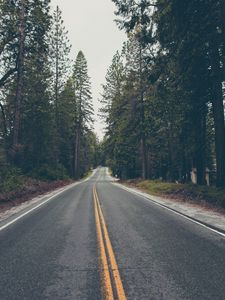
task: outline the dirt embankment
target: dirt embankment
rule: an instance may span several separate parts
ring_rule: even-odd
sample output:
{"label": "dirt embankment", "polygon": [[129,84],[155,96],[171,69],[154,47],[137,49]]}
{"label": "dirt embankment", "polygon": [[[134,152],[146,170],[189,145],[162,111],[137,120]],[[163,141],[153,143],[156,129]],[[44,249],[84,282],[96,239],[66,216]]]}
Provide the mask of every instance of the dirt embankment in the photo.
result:
{"label": "dirt embankment", "polygon": [[7,210],[26,201],[30,200],[35,197],[46,193],[67,185],[74,182],[71,180],[62,180],[58,181],[48,182],[37,180],[30,178],[25,178],[23,184],[15,189],[9,192],[0,192],[0,212],[6,211]]}

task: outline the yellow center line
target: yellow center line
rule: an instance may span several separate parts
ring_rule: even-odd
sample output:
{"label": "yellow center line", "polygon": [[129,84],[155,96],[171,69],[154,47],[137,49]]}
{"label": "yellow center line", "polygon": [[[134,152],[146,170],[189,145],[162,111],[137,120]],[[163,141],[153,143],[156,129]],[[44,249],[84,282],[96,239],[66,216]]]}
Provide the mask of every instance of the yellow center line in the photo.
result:
{"label": "yellow center line", "polygon": [[[121,278],[113,249],[109,236],[108,232],[104,218],[100,205],[96,189],[96,186],[94,186],[93,191],[95,201],[95,205],[97,205],[98,217],[100,216],[100,227],[102,224],[102,228],[104,236],[106,246],[112,271],[113,279],[114,280],[116,289],[117,295],[118,300],[126,300],[126,296],[124,290]],[[103,242],[104,244],[104,239]]]}
{"label": "yellow center line", "polygon": [[108,300],[112,300],[114,299],[111,281],[110,276],[109,268],[108,266],[106,253],[104,243],[102,231],[100,221],[100,219],[97,206],[97,202],[95,194],[93,192],[94,197],[95,217],[97,233],[99,246],[100,251],[101,263],[101,273],[103,285],[104,298]]}

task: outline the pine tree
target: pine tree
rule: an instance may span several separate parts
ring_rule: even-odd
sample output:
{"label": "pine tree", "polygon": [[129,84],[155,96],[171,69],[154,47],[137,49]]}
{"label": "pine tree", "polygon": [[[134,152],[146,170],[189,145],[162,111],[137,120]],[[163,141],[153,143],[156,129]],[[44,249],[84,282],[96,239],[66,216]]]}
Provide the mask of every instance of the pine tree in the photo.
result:
{"label": "pine tree", "polygon": [[21,0],[18,5],[18,12],[19,10],[18,17],[18,49],[17,70],[16,90],[15,105],[14,127],[13,133],[13,137],[12,148],[13,152],[16,152],[17,150],[18,145],[19,141],[19,134],[21,119],[21,109],[23,93],[23,87],[24,71],[25,49],[25,44],[26,32],[25,34],[26,26],[26,9],[27,1],[25,0]]}
{"label": "pine tree", "polygon": [[68,36],[68,32],[66,31],[62,17],[62,13],[59,7],[57,6],[53,14],[52,22],[51,27],[51,31],[49,36],[50,40],[50,53],[49,58],[51,66],[52,76],[52,83],[51,81],[52,89],[52,95],[54,106],[55,113],[56,135],[58,135],[60,130],[59,115],[59,111],[60,101],[59,97],[64,87],[70,72],[70,62],[71,62],[69,57],[71,49],[71,46],[69,42]]}
{"label": "pine tree", "polygon": [[120,98],[122,94],[123,82],[125,78],[125,69],[123,63],[121,54],[117,51],[112,60],[112,64],[110,66],[108,70],[105,78],[106,82],[102,87],[103,89],[101,101],[102,106],[100,109],[100,116],[105,120],[106,126],[106,135],[113,134],[114,126],[115,121],[118,115],[118,111],[116,105]]}
{"label": "pine tree", "polygon": [[137,116],[136,118],[137,120],[136,129],[139,140],[140,146],[141,168],[141,177],[146,180],[147,176],[147,154],[146,141],[145,114],[146,116],[145,107],[145,96],[148,84],[146,78],[147,73],[146,54],[146,50],[144,46],[141,42],[138,37],[138,27],[133,34],[129,34],[129,38],[127,43],[124,48],[124,54],[126,57],[126,67],[127,77],[134,81],[135,91],[133,99],[135,99],[136,112]]}
{"label": "pine tree", "polygon": [[126,69],[123,62],[124,58],[118,51],[113,58],[112,63],[108,70],[106,77],[106,82],[103,86],[102,100],[103,108],[100,110],[104,117],[106,124],[106,140],[105,147],[107,155],[107,159],[110,166],[114,173],[121,178],[125,178],[134,177],[142,172],[137,171],[137,158],[140,145],[140,141],[136,127],[138,122],[137,119],[136,109],[137,109],[136,103],[137,95],[135,77],[131,78],[130,73]]}
{"label": "pine tree", "polygon": [[15,73],[17,69],[17,61],[18,53],[15,49],[17,44],[18,36],[18,31],[15,29],[18,17],[17,10],[16,1],[1,1],[0,4],[0,53],[1,57],[0,64],[0,75],[1,73],[0,82],[0,89],[4,86]]}
{"label": "pine tree", "polygon": [[[49,5],[49,1],[36,1],[17,1],[13,2],[15,6],[13,15],[15,20],[14,26],[9,30],[14,30],[11,34],[16,37],[8,49],[6,46],[6,53],[12,60],[15,55],[17,63],[17,73],[5,86],[4,108],[5,110],[5,124],[7,135],[7,146],[10,157],[16,165],[24,166],[23,157],[23,152],[26,147],[26,143],[32,143],[24,138],[32,128],[28,126],[29,131],[24,131],[25,119],[31,117],[27,112],[29,107],[34,112],[36,106],[30,107],[33,99],[37,97],[36,101],[40,100],[39,103],[41,106],[41,99],[38,97],[44,98],[47,93],[47,82],[49,75],[47,58],[48,49],[46,35],[49,29],[50,24]],[[38,107],[37,114],[42,110]],[[13,49],[14,55],[9,51]],[[38,91],[34,95],[34,90]]]}
{"label": "pine tree", "polygon": [[7,111],[6,107],[5,98],[7,87],[6,87],[15,77],[18,69],[19,55],[18,49],[19,31],[17,25],[19,21],[18,8],[18,1],[1,1],[0,6],[0,53],[1,57],[0,64],[0,81],[1,97],[0,101],[1,119],[4,145],[5,158],[7,161],[8,157],[9,143],[8,138],[9,132],[8,128]]}
{"label": "pine tree", "polygon": [[52,145],[52,110],[48,90],[48,86],[50,75],[48,60],[48,43],[47,38],[50,26],[49,1],[44,1],[43,0],[30,2],[28,24],[33,30],[28,33],[26,48],[26,58],[24,62],[24,87],[23,100],[21,116],[21,127],[20,138],[22,146],[22,153],[19,153],[20,165],[27,171],[40,168],[43,163],[49,164],[53,163],[53,158],[51,153]]}
{"label": "pine tree", "polygon": [[76,118],[76,104],[74,86],[73,78],[70,77],[67,81],[63,90],[59,96],[59,104],[58,108],[59,110],[58,117],[58,121],[60,125],[58,133],[58,146],[59,156],[58,154],[59,163],[63,165],[66,169],[68,173],[72,178],[73,174],[73,146],[74,134]]}
{"label": "pine tree", "polygon": [[91,128],[93,121],[93,109],[92,100],[90,79],[88,75],[87,62],[85,57],[82,51],[79,51],[75,63],[73,75],[75,96],[76,106],[76,118],[75,122],[74,143],[74,169],[73,173],[75,178],[79,178],[81,175],[81,167],[79,159],[81,152],[81,146],[85,147],[85,142],[82,146],[82,138],[87,131]]}
{"label": "pine tree", "polygon": [[[0,86],[1,90],[0,107],[0,164],[5,163],[8,156],[16,167],[20,168],[22,173],[44,179],[52,180],[74,175],[78,178],[86,173],[90,167],[95,165],[96,158],[94,153],[97,146],[97,139],[91,129],[93,109],[91,101],[90,80],[88,76],[86,60],[82,52],[78,54],[73,76],[69,74],[68,67],[70,48],[59,8],[55,12],[51,20],[49,0],[14,0],[0,2],[1,25],[0,34],[0,53],[1,57],[0,74]],[[55,153],[55,141],[57,141],[57,160]],[[76,157],[74,149],[78,150]],[[76,161],[76,170],[73,162]],[[57,133],[55,125],[57,121]],[[4,158],[4,149],[6,154]]]}
{"label": "pine tree", "polygon": [[206,121],[208,112],[208,108],[211,104],[213,109],[215,136],[216,159],[217,171],[217,186],[225,185],[225,139],[223,94],[224,62],[224,36],[225,32],[224,21],[222,13],[224,8],[224,1],[200,1],[194,0],[187,2],[175,0],[142,0],[138,1],[128,0],[124,1],[118,0],[113,0],[118,9],[116,14],[122,17],[118,22],[121,28],[125,28],[127,32],[134,31],[137,26],[140,30],[140,35],[141,41],[151,47],[161,48],[162,52],[168,59],[168,61],[177,63],[176,71],[177,75],[173,79],[179,89],[174,89],[173,93],[176,97],[177,90],[182,90],[184,103],[186,103],[188,107],[186,115],[189,119],[188,122],[193,124],[190,134],[194,136],[189,147],[192,151],[193,166],[197,168],[197,180],[199,184],[204,184],[205,180],[206,152],[207,147],[206,142]]}

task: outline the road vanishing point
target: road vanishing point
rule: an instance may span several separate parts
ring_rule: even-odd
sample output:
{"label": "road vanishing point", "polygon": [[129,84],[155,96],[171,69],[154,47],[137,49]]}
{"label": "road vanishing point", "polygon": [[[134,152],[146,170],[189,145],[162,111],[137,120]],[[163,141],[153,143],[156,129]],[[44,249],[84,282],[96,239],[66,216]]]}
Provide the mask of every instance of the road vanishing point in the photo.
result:
{"label": "road vanishing point", "polygon": [[159,206],[143,197],[122,188],[110,177],[106,168],[99,168],[87,180],[67,188],[54,196],[14,216],[9,220],[0,222],[0,300],[73,299],[77,300],[82,299],[116,299],[120,300],[131,299],[143,300],[172,299],[220,300],[225,299],[225,237],[178,214]]}

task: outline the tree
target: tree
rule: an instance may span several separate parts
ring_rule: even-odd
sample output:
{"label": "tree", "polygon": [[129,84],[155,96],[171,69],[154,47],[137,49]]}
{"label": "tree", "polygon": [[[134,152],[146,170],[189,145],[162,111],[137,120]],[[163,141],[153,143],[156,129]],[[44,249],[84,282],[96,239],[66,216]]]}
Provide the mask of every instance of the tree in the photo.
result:
{"label": "tree", "polygon": [[[205,126],[206,114],[206,103],[212,102],[214,114],[216,148],[217,172],[217,185],[225,185],[224,160],[224,155],[225,151],[224,144],[225,137],[224,126],[224,113],[222,91],[222,67],[221,63],[222,59],[222,42],[221,38],[223,33],[218,34],[217,30],[222,27],[222,21],[218,7],[222,7],[219,2],[207,1],[204,2],[192,1],[187,4],[182,4],[177,1],[158,1],[161,5],[157,12],[158,16],[158,31],[162,45],[171,51],[176,51],[178,58],[186,83],[189,82],[185,88],[193,93],[188,97],[193,99],[193,115],[195,118],[196,128],[195,132],[196,136],[196,146],[199,152],[196,156],[196,162],[198,171],[199,183],[203,183],[204,171],[204,159],[202,154],[204,151],[205,146],[199,147],[199,145],[204,145]],[[204,16],[201,12],[207,12]],[[217,44],[217,50],[214,49]],[[168,24],[166,28],[165,22]],[[185,32],[182,28],[186,28]]]}
{"label": "tree", "polygon": [[[140,70],[140,61],[139,48],[132,39],[126,44],[124,45],[123,54],[117,52],[113,58],[112,63],[108,70],[106,77],[106,82],[103,86],[102,100],[103,108],[101,109],[107,125],[106,130],[106,139],[107,159],[114,173],[121,178],[126,178],[138,176],[143,176],[143,138],[145,138],[144,128],[143,103],[143,94],[141,89],[142,67]],[[146,168],[145,162],[144,160],[144,167]]]}
{"label": "tree", "polygon": [[224,5],[223,1],[201,1],[193,0],[188,2],[183,2],[176,0],[159,0],[155,1],[145,0],[136,1],[130,0],[123,1],[119,0],[113,0],[118,9],[116,14],[122,17],[118,22],[121,28],[125,28],[127,32],[134,31],[137,26],[140,29],[139,40],[153,49],[159,48],[169,61],[173,61],[177,63],[176,71],[178,75],[173,79],[183,94],[184,103],[186,103],[192,112],[186,114],[189,118],[189,123],[193,122],[193,166],[197,168],[197,180],[199,184],[204,184],[205,180],[204,177],[206,162],[206,121],[209,104],[211,102],[213,108],[215,135],[215,139],[217,174],[217,186],[225,185],[225,142],[224,119],[223,93],[224,55],[224,21],[221,13],[224,9]]}
{"label": "tree", "polygon": [[18,163],[24,170],[29,171],[35,168],[39,168],[44,163],[53,163],[53,158],[51,153],[52,143],[51,145],[52,138],[50,137],[52,133],[52,112],[48,90],[48,84],[50,76],[50,73],[48,61],[48,48],[47,37],[50,27],[49,2],[41,0],[39,1],[34,1],[29,3],[29,17],[27,24],[31,31],[27,33],[26,54],[24,62],[23,91],[21,118],[20,143],[21,144],[20,151],[18,154]]}
{"label": "tree", "polygon": [[[92,115],[93,117],[93,108],[92,103],[91,88],[90,79],[88,75],[87,62],[85,57],[82,51],[79,51],[75,63],[73,75],[76,106],[76,118],[74,126],[74,166],[73,173],[75,178],[79,178],[81,174],[81,168],[79,160],[79,157],[81,153],[82,137],[84,137],[84,133],[90,129],[93,122]],[[82,146],[85,147],[85,142]]]}
{"label": "tree", "polygon": [[16,153],[19,141],[19,133],[21,118],[21,108],[23,93],[23,88],[24,70],[25,48],[25,41],[26,35],[25,31],[26,27],[25,13],[27,2],[26,0],[21,0],[18,5],[18,11],[19,9],[18,17],[19,21],[18,30],[18,49],[17,70],[16,90],[15,105],[14,127],[13,134],[13,138],[12,147],[13,153]]}
{"label": "tree", "polygon": [[124,54],[126,58],[126,73],[127,79],[133,80],[135,90],[133,96],[133,100],[136,107],[136,117],[137,119],[136,128],[140,144],[141,170],[141,177],[146,180],[147,176],[147,154],[146,141],[145,114],[146,116],[145,107],[145,99],[147,88],[148,90],[147,75],[148,67],[146,61],[147,54],[146,52],[147,50],[144,45],[139,39],[139,28],[136,28],[133,34],[129,33],[129,38],[127,43],[124,47]]}
{"label": "tree", "polygon": [[76,104],[73,78],[70,77],[67,81],[62,91],[59,95],[58,110],[58,122],[60,125],[58,129],[57,137],[58,141],[58,150],[59,154],[58,156],[59,164],[62,164],[66,169],[68,173],[72,178],[73,174],[73,151],[74,129],[76,118]]}
{"label": "tree", "polygon": [[116,104],[119,100],[122,94],[123,82],[125,78],[125,70],[121,54],[117,51],[112,60],[112,63],[109,68],[106,75],[106,83],[102,87],[103,89],[101,101],[102,106],[99,111],[101,117],[105,120],[106,126],[106,136],[112,134],[114,130],[114,124],[119,112],[117,109]]}
{"label": "tree", "polygon": [[19,55],[17,49],[19,32],[16,29],[16,25],[18,22],[18,16],[17,1],[10,1],[12,2],[5,1],[1,1],[0,4],[0,66],[0,82],[1,96],[0,103],[1,117],[1,121],[3,133],[3,144],[6,160],[8,157],[8,129],[7,114],[5,106],[4,98],[5,92],[5,87],[14,77],[18,68],[17,69]]}
{"label": "tree", "polygon": [[[7,149],[14,164],[19,165],[23,165],[22,158],[22,153],[26,146],[24,139],[25,133],[27,136],[31,129],[28,125],[29,131],[25,132],[23,130],[25,119],[29,117],[29,114],[26,114],[27,110],[35,96],[44,96],[47,92],[47,82],[49,75],[47,58],[48,49],[46,37],[50,24],[49,5],[49,1],[24,1],[11,2],[14,4],[13,17],[14,23],[10,30],[12,30],[11,34],[14,38],[11,42],[4,50],[4,59],[6,56],[9,65],[13,63],[15,57],[17,65],[17,73],[12,77],[10,81],[6,81],[4,85],[4,95],[2,98],[2,109],[4,109],[4,127],[5,134],[4,138],[7,145]],[[46,81],[42,90],[41,82]],[[38,91],[36,95],[33,94],[34,89]],[[31,108],[33,113],[35,106]],[[37,112],[41,112],[40,108]]]}
{"label": "tree", "polygon": [[[71,46],[69,42],[68,35],[68,31],[66,31],[62,17],[62,13],[59,7],[57,6],[55,11],[54,11],[52,20],[51,25],[51,31],[49,35],[50,39],[50,53],[49,58],[51,66],[52,76],[51,87],[52,85],[52,98],[54,105],[55,116],[56,132],[56,149],[58,146],[58,137],[60,129],[59,114],[60,99],[60,94],[62,91],[68,78],[70,71],[70,62],[71,62],[69,57],[71,49]],[[57,148],[55,152],[58,152]],[[56,154],[56,160],[58,159]]]}
{"label": "tree", "polygon": [[209,64],[208,68],[212,71],[210,72],[211,94],[211,99],[213,108],[213,112],[215,128],[215,142],[216,154],[217,176],[217,186],[225,186],[225,135],[224,112],[224,89],[223,89],[225,65],[224,66],[225,58],[225,28],[224,17],[223,13],[225,8],[224,1],[209,1],[208,5],[206,5],[205,10],[211,12],[207,16],[207,26],[206,30],[207,36],[209,59]]}
{"label": "tree", "polygon": [[[2,166],[8,161],[13,167],[20,168],[20,173],[48,180],[63,179],[73,175],[77,178],[85,174],[90,167],[95,165],[95,156],[94,152],[98,147],[97,138],[91,130],[92,116],[93,110],[91,101],[90,82],[87,71],[87,63],[82,51],[78,55],[73,76],[69,71],[69,58],[70,48],[59,8],[54,12],[53,19],[50,13],[50,0],[13,0],[0,2],[1,27],[0,32],[0,89],[0,162]],[[76,175],[74,169],[74,156],[76,163]],[[76,157],[74,148],[78,150]]]}
{"label": "tree", "polygon": [[18,31],[15,30],[16,23],[18,18],[17,10],[16,1],[10,1],[12,2],[5,1],[1,1],[0,4],[0,58],[1,56],[0,65],[0,71],[1,75],[0,80],[0,87],[1,89],[15,73],[17,69],[17,61],[18,53],[14,50],[18,39]]}

